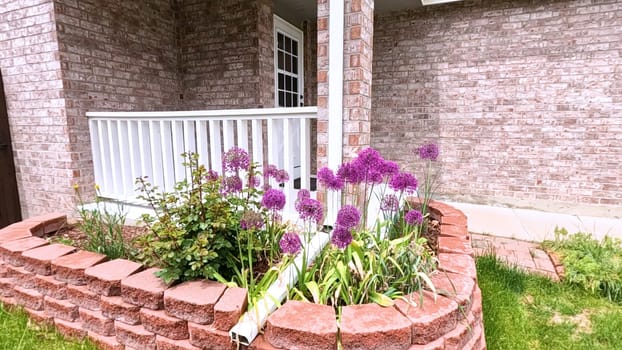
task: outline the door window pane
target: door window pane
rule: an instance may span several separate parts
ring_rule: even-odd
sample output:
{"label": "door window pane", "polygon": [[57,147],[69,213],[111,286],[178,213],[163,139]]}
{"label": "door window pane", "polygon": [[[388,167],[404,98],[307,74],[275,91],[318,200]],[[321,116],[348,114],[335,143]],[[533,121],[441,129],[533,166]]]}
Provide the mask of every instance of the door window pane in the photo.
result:
{"label": "door window pane", "polygon": [[278,39],[278,49],[283,49],[284,47],[284,35],[282,33],[278,33],[277,37]]}

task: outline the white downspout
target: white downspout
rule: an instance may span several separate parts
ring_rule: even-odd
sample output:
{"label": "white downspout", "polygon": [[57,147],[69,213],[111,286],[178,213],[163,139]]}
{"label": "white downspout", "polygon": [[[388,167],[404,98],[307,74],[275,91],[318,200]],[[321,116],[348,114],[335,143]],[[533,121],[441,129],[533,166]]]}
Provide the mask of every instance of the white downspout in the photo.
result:
{"label": "white downspout", "polygon": [[[297,282],[298,274],[303,265],[303,255],[301,252],[293,262],[288,265],[281,274],[278,280],[271,285],[266,292],[265,296],[243,315],[240,320],[229,332],[232,342],[238,342],[243,345],[248,346],[252,342],[264,325],[269,315],[276,310],[276,309],[287,296],[290,288]],[[322,232],[317,232],[306,247],[306,266],[309,266],[328,242],[330,235]]]}

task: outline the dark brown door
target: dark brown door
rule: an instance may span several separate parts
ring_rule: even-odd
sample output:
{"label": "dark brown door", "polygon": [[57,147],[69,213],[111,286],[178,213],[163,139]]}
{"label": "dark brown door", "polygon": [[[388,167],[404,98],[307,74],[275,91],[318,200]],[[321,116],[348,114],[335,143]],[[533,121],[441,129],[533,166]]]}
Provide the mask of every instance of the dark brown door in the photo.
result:
{"label": "dark brown door", "polygon": [[21,220],[21,213],[17,188],[11,143],[6,105],[5,96],[2,80],[2,76],[0,74],[0,228],[4,227],[10,224]]}

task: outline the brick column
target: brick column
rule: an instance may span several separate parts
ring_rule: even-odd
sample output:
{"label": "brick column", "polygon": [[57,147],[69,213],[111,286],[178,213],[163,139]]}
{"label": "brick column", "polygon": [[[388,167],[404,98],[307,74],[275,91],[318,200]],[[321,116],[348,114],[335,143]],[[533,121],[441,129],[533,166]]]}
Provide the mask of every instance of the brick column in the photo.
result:
{"label": "brick column", "polygon": [[356,157],[360,150],[370,146],[371,96],[373,39],[374,0],[347,0],[345,4],[344,63],[343,127],[344,138],[343,143],[343,152],[344,162]]}
{"label": "brick column", "polygon": [[[318,169],[328,164],[328,153],[337,146],[342,148],[344,162],[353,159],[359,151],[366,147],[370,146],[370,125],[371,103],[373,27],[374,0],[348,0],[344,2],[335,0],[318,0],[317,34],[318,38],[317,61],[317,95],[318,117],[317,140],[317,159]],[[329,115],[329,53],[330,39],[329,34],[330,6],[344,3],[343,66],[343,104],[341,116]],[[342,118],[343,134],[341,145],[329,144],[329,118]],[[326,199],[325,191],[321,189],[318,193],[318,198],[325,203]]]}

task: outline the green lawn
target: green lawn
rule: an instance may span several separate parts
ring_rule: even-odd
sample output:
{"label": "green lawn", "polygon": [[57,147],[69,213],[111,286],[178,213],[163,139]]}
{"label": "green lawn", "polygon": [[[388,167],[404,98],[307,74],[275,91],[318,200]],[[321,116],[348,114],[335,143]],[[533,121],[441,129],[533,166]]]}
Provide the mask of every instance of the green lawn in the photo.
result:
{"label": "green lawn", "polygon": [[0,350],[97,350],[95,346],[86,341],[79,342],[75,340],[66,339],[61,335],[50,327],[40,325],[32,322],[28,319],[27,314],[22,311],[15,309],[8,310],[0,303]]}
{"label": "green lawn", "polygon": [[622,349],[622,305],[610,302],[607,299],[589,294],[583,290],[566,284],[553,282],[546,278],[527,274],[508,267],[491,256],[484,256],[477,259],[478,278],[483,297],[483,307],[486,338],[488,349],[493,350],[527,349],[531,350],[542,349],[588,349],[592,350],[607,349]]}

